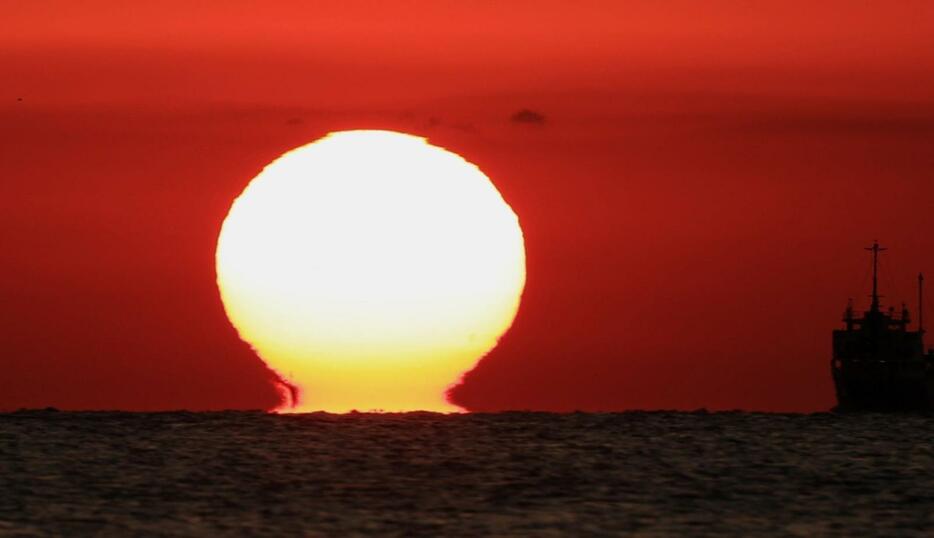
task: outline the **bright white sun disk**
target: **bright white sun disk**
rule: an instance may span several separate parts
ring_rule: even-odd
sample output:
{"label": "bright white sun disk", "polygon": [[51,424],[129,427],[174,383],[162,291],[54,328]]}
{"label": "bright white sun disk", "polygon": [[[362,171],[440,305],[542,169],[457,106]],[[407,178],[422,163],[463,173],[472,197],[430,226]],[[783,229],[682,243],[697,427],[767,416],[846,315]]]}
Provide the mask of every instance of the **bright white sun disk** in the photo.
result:
{"label": "bright white sun disk", "polygon": [[220,233],[216,256],[218,283],[227,314],[241,335],[276,372],[302,389],[302,402],[292,411],[411,410],[458,411],[446,398],[445,391],[493,347],[515,318],[525,279],[524,244],[517,217],[480,169],[456,155],[414,136],[385,131],[350,131],[337,133],[284,154],[255,177],[232,206]]}

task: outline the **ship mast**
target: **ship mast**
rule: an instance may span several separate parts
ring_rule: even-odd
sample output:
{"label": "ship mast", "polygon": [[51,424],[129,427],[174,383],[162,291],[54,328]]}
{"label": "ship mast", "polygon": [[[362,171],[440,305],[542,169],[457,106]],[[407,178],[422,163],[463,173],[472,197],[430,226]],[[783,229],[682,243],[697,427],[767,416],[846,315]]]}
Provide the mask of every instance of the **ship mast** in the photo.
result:
{"label": "ship mast", "polygon": [[923,286],[924,278],[922,273],[918,273],[918,329],[919,335],[923,336],[924,332],[925,332],[924,328],[923,305],[924,305],[923,294]]}
{"label": "ship mast", "polygon": [[876,240],[871,247],[866,247],[865,250],[871,251],[873,255],[872,300],[870,312],[879,312],[879,301],[877,277],[878,275],[878,255],[880,251],[888,250],[886,248],[880,247],[878,241]]}

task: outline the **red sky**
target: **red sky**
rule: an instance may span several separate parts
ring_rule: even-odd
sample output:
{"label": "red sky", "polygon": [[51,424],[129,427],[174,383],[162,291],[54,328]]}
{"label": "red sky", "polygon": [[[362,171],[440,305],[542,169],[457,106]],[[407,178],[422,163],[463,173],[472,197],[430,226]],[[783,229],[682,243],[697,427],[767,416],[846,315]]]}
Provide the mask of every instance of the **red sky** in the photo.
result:
{"label": "red sky", "polygon": [[[934,269],[934,5],[929,2],[447,2],[275,2],[150,2],[6,2],[0,22],[0,278],[0,409],[32,407],[152,409],[267,408],[277,401],[268,373],[226,321],[214,282],[213,254],[217,233],[231,201],[262,166],[283,152],[336,129],[389,128],[422,135],[476,163],[492,178],[519,216],[526,236],[529,281],[517,321],[500,345],[453,393],[455,401],[472,409],[609,410],[635,408],[823,410],[834,403],[829,373],[830,336],[850,295],[863,302],[868,284],[864,246],[877,237],[887,246],[883,294],[914,307],[913,274]],[[541,126],[510,122],[511,114],[526,107],[546,116]]]}

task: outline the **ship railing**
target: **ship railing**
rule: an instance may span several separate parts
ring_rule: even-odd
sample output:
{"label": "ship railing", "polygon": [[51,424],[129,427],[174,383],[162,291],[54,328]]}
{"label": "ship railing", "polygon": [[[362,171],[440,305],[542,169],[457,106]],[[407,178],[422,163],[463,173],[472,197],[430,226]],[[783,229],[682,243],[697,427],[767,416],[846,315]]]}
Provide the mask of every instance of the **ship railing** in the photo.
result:
{"label": "ship railing", "polygon": [[[868,313],[869,312],[857,312],[845,311],[843,317],[843,321],[850,321],[858,323],[863,321]],[[902,311],[882,311],[889,320],[896,322],[906,321],[910,320],[910,316],[905,315]]]}

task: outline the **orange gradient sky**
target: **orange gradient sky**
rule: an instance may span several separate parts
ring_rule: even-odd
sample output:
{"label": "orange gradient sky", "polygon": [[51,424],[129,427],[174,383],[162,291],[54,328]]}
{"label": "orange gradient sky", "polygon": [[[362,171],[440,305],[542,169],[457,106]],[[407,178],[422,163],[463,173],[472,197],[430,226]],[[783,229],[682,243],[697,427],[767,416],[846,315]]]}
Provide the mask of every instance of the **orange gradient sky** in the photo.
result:
{"label": "orange gradient sky", "polygon": [[[278,399],[270,372],[229,326],[214,284],[214,246],[231,200],[275,157],[338,129],[388,129],[417,134],[464,157],[488,174],[523,224],[529,277],[516,322],[499,345],[452,393],[452,402],[471,410],[525,409],[728,408],[805,411],[830,408],[829,339],[847,299],[866,295],[864,246],[877,237],[887,247],[883,294],[913,306],[912,274],[933,269],[934,123],[934,8],[930,2],[512,2],[287,2],[267,3],[115,2],[13,2],[5,4],[0,29],[0,238],[3,246],[0,285],[5,322],[0,325],[0,409],[51,405],[67,408],[272,408]],[[523,108],[540,113],[543,121],[510,121]]]}

